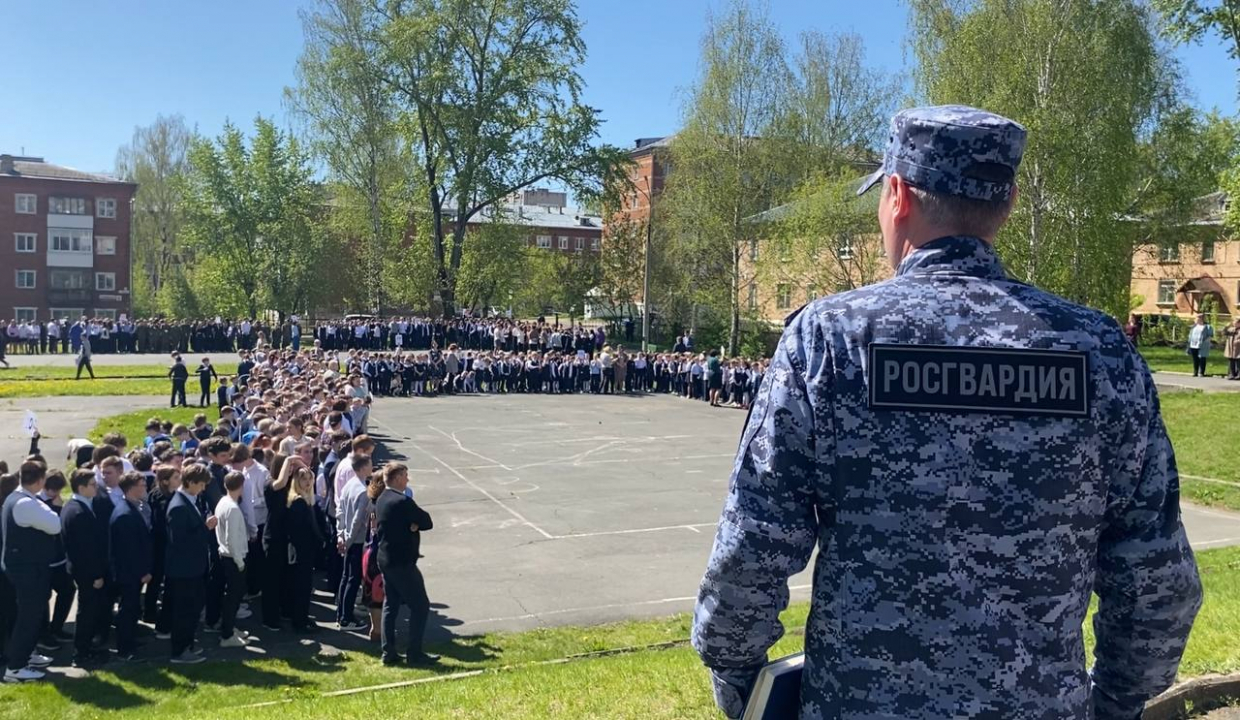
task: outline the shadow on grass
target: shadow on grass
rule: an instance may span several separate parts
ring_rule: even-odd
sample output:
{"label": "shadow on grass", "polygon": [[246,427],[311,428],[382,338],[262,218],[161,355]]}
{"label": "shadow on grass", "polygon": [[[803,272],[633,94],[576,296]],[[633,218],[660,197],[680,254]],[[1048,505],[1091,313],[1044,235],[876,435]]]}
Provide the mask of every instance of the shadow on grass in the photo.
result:
{"label": "shadow on grass", "polygon": [[92,707],[102,710],[111,711],[125,710],[152,704],[152,700],[132,692],[97,675],[91,675],[86,677],[73,679],[67,678],[54,682],[56,689],[62,696],[74,704]]}

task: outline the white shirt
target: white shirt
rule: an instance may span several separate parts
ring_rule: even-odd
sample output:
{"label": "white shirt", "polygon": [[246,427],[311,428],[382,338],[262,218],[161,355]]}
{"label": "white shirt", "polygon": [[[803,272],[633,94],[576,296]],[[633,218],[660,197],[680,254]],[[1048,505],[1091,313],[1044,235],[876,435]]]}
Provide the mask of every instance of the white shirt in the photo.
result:
{"label": "white shirt", "polygon": [[[12,507],[13,522],[22,527],[31,527],[50,535],[58,535],[61,530],[60,517],[48,506],[24,488],[19,487],[6,499],[3,509],[0,513],[0,537],[7,541],[8,526],[6,521],[8,516],[8,508]],[[3,563],[3,553],[0,553],[0,567],[7,570]]]}
{"label": "white shirt", "polygon": [[343,489],[349,480],[357,476],[352,467],[352,461],[353,455],[350,451],[337,465],[334,481],[334,496],[338,501],[342,496]]}
{"label": "white shirt", "polygon": [[247,522],[241,509],[236,502],[229,495],[224,495],[218,502],[214,512],[218,524],[215,529],[220,556],[231,558],[235,561],[240,571],[245,569],[245,559],[248,548],[248,537]]}

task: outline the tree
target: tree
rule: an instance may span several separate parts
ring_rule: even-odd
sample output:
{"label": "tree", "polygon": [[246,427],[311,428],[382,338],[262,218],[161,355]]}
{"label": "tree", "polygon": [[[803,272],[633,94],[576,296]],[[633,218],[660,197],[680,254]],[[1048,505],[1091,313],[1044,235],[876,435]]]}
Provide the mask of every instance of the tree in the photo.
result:
{"label": "tree", "polygon": [[[363,7],[353,0],[328,0],[325,7],[341,15],[357,9],[358,45],[368,50],[357,58],[366,77],[378,79],[410,158],[406,185],[415,188],[426,211],[439,302],[445,315],[454,314],[459,274],[471,219],[528,186],[547,180],[558,180],[580,197],[588,197],[621,174],[628,157],[615,147],[595,145],[601,121],[596,110],[580,101],[582,82],[577,70],[584,58],[579,21],[569,0],[368,0]],[[305,78],[314,85],[323,79]],[[340,40],[327,41],[333,49]]]}
{"label": "tree", "polygon": [[757,225],[747,219],[775,205],[788,184],[780,152],[782,122],[790,76],[778,33],[767,15],[735,0],[721,17],[710,17],[702,46],[701,74],[691,90],[682,131],[675,136],[670,149],[675,171],[669,175],[662,203],[675,254],[691,279],[694,301],[726,309],[728,354],[735,355],[740,345],[741,295],[755,280],[742,264],[743,255],[756,238]]}
{"label": "tree", "polygon": [[[599,292],[612,309],[623,309],[631,319],[633,306],[642,294],[643,286],[647,233],[651,229],[648,222],[637,222],[626,214],[616,214],[608,225],[606,238],[602,242],[598,258],[599,270]],[[652,305],[647,298],[648,309]]]}
{"label": "tree", "polygon": [[1174,81],[1169,61],[1153,37],[1148,9],[1137,0],[913,0],[912,5],[913,48],[918,61],[917,81],[920,91],[931,104],[958,103],[980,106],[1016,119],[1029,129],[1028,143],[1017,180],[1020,194],[1013,216],[996,240],[1006,264],[1016,277],[1119,316],[1128,306],[1132,249],[1139,235],[1125,219],[1141,186],[1141,141],[1156,124],[1160,111],[1173,104]]}
{"label": "tree", "polygon": [[167,313],[172,309],[160,301],[169,297],[163,287],[172,274],[180,274],[186,260],[181,235],[184,215],[180,202],[179,187],[188,166],[187,154],[193,133],[180,115],[165,116],[159,115],[150,126],[135,128],[131,143],[119,149],[116,160],[116,172],[119,177],[139,185],[133,205],[131,243],[135,272],[132,280],[136,314],[146,315],[162,312]]}
{"label": "tree", "polygon": [[513,294],[525,280],[528,267],[528,228],[502,222],[482,223],[474,229],[469,242],[464,248],[458,282],[458,294],[462,305],[484,315],[491,306],[501,305],[506,306]]}
{"label": "tree", "polygon": [[297,65],[298,86],[285,89],[285,97],[296,117],[303,119],[311,150],[325,162],[339,194],[349,197],[364,212],[347,214],[355,223],[347,231],[360,241],[359,253],[364,270],[361,280],[370,312],[382,313],[384,288],[394,279],[385,276],[385,258],[399,251],[406,228],[398,223],[406,220],[413,197],[400,165],[402,152],[396,127],[395,107],[382,81],[370,63],[378,48],[367,28],[367,0],[320,0],[317,13],[301,13],[305,43]]}
{"label": "tree", "polygon": [[807,298],[852,289],[878,281],[886,259],[876,218],[876,193],[858,198],[855,193],[857,183],[850,172],[832,176],[815,176],[798,188],[788,204],[767,214],[763,235],[758,251],[758,274],[772,285],[785,284],[805,287]]}
{"label": "tree", "polygon": [[297,141],[277,129],[270,121],[260,117],[255,120],[255,134],[248,146],[240,129],[228,122],[218,140],[195,139],[189,150],[190,165],[181,188],[186,215],[185,234],[201,259],[197,268],[210,287],[210,305],[222,312],[242,312],[256,318],[262,310],[274,310],[281,316],[304,309],[333,285],[327,281],[334,268],[320,220],[325,207],[317,185],[312,182],[310,166]]}

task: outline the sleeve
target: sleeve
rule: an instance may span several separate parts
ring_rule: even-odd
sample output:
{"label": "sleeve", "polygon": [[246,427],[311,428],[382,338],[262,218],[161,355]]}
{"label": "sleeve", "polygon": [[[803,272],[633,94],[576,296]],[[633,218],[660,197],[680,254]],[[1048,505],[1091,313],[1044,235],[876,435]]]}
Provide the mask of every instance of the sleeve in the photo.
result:
{"label": "sleeve", "polygon": [[58,535],[61,530],[60,517],[54,511],[41,501],[26,497],[19,500],[13,508],[13,519],[18,525],[35,529],[50,535]]}
{"label": "sleeve", "polygon": [[1135,438],[1131,456],[1136,458],[1136,479],[1114,478],[1115,485],[1134,488],[1131,497],[1109,512],[1099,541],[1098,568],[1094,589],[1100,600],[1093,621],[1096,639],[1095,664],[1092,670],[1094,715],[1099,719],[1140,717],[1145,701],[1172,685],[1195,616],[1202,602],[1202,589],[1193,554],[1181,522],[1178,475],[1173,451],[1158,406],[1157,392],[1147,369],[1143,366],[1147,420]]}
{"label": "sleeve", "polygon": [[258,528],[254,512],[254,498],[256,490],[257,482],[247,477],[242,490],[238,505],[248,537],[257,537]]}
{"label": "sleeve", "polygon": [[409,513],[411,522],[417,524],[420,532],[433,529],[433,521],[430,515],[423,509],[411,498],[409,501],[410,509]]}
{"label": "sleeve", "polygon": [[782,338],[766,382],[746,424],[731,477],[729,491],[695,609],[691,642],[712,672],[716,702],[728,717],[739,717],[768,650],[785,633],[778,616],[788,603],[787,578],[805,568],[814,548],[817,529],[814,480],[823,471],[819,457],[829,458],[832,453],[828,419],[818,428],[805,375],[808,360],[799,325],[791,325]]}

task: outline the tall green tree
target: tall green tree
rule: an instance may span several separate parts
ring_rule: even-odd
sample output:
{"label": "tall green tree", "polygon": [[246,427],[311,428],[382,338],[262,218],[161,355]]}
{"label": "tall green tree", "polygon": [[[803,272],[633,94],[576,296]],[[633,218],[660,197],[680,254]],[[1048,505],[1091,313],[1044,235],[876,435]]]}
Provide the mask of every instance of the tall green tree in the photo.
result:
{"label": "tall green tree", "polygon": [[919,90],[930,103],[969,103],[1012,117],[1029,128],[1028,144],[1018,178],[1019,198],[1012,218],[997,240],[1006,264],[1017,277],[1122,317],[1128,308],[1132,250],[1139,237],[1133,223],[1123,221],[1141,185],[1141,144],[1172,97],[1174,85],[1169,61],[1155,40],[1148,8],[1136,0],[912,0],[911,13]]}
{"label": "tall green tree", "polygon": [[[587,197],[621,174],[628,157],[618,149],[596,143],[601,121],[596,110],[581,101],[582,81],[578,71],[585,54],[580,22],[571,0],[368,0],[363,8],[352,0],[327,0],[315,15],[356,10],[359,44],[367,49],[359,68],[368,80],[377,78],[412,162],[401,165],[426,212],[439,303],[445,315],[455,312],[457,288],[470,219],[530,185],[557,179],[580,197]],[[325,46],[335,48],[341,41],[330,39]]]}
{"label": "tall green tree", "polygon": [[325,208],[320,189],[312,180],[312,169],[298,142],[262,117],[255,119],[253,138],[248,142],[240,129],[228,122],[217,140],[197,139],[190,144],[189,169],[181,186],[186,215],[185,235],[198,256],[197,266],[211,291],[211,304],[221,312],[243,312],[252,318],[269,309],[282,316],[308,308],[313,302],[325,302],[324,292],[330,292],[333,261],[320,220]]}
{"label": "tall green tree", "polygon": [[135,128],[131,142],[118,150],[116,164],[116,175],[139,186],[133,205],[131,240],[134,270],[133,285],[135,313],[143,316],[170,312],[169,298],[173,291],[164,289],[165,284],[181,275],[187,259],[181,235],[184,217],[179,188],[188,167],[188,151],[194,134],[181,115],[160,116],[149,126]]}
{"label": "tall green tree", "polygon": [[785,117],[790,75],[777,29],[764,11],[734,0],[721,15],[710,17],[702,43],[701,72],[689,95],[683,127],[671,142],[672,171],[661,202],[672,247],[694,290],[694,302],[725,309],[728,354],[736,354],[741,341],[741,297],[755,280],[741,259],[756,238],[758,226],[747,219],[778,204],[790,186],[781,148],[787,138]]}
{"label": "tall green tree", "polygon": [[487,312],[490,307],[507,306],[510,298],[527,279],[529,260],[528,246],[529,228],[502,222],[494,222],[477,225],[464,248],[458,283],[458,294],[461,306],[469,308],[479,314]]}

